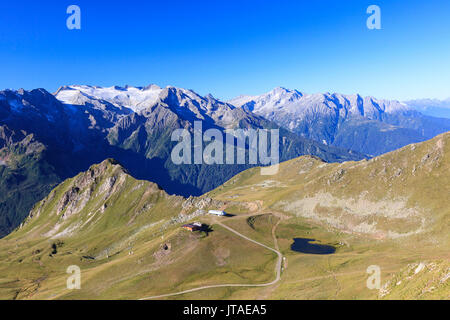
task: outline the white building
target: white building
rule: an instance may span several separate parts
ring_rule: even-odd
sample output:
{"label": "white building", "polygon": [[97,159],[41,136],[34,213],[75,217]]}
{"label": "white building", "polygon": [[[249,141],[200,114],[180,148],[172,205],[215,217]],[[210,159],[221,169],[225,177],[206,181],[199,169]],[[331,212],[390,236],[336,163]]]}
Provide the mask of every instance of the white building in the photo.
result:
{"label": "white building", "polygon": [[219,216],[226,216],[226,213],[224,211],[216,210],[211,210],[210,209],[209,214]]}

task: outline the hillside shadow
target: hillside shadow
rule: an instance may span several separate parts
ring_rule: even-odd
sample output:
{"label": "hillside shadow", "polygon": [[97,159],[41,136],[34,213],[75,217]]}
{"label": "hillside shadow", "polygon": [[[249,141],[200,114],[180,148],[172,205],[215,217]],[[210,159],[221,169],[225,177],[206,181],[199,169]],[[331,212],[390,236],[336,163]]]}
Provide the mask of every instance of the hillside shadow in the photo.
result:
{"label": "hillside shadow", "polygon": [[237,216],[235,214],[225,213],[224,217],[229,217],[229,218]]}
{"label": "hillside shadow", "polygon": [[199,231],[205,233],[206,236],[209,236],[210,233],[215,231],[211,228],[212,227],[206,224],[202,224],[201,229],[200,227]]}

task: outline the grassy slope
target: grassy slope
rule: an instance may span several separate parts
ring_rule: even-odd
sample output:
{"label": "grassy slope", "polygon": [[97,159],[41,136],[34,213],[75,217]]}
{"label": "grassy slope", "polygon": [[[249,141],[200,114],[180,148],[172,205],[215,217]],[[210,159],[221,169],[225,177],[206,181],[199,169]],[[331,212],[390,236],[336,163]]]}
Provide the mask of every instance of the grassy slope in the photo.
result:
{"label": "grassy slope", "polygon": [[[203,234],[192,234],[180,228],[182,222],[171,223],[180,213],[191,214],[197,208],[183,209],[182,205],[185,199],[168,195],[153,183],[135,180],[113,161],[108,160],[65,182],[51,192],[47,198],[37,204],[22,227],[4,239],[0,240],[0,298],[7,299],[101,299],[133,299],[192,288],[201,285],[224,283],[263,283],[272,281],[275,255],[256,245],[235,236],[220,226],[212,226],[213,231],[207,237]],[[78,265],[82,271],[82,290],[70,291],[66,289],[66,269],[71,265]],[[64,201],[68,196],[70,200],[66,206]],[[164,244],[168,246],[168,250],[164,250]],[[207,218],[198,217],[200,221]]]}
{"label": "grassy slope", "polygon": [[[303,157],[283,163],[277,175],[271,176],[262,176],[257,168],[249,170],[237,176],[208,194],[215,199],[241,201],[263,201],[265,208],[311,218],[326,225],[334,226],[338,229],[366,234],[382,239],[401,237],[418,230],[425,230],[448,239],[448,232],[442,232],[449,229],[450,202],[450,132],[422,144],[412,145],[368,161],[327,164],[310,157]],[[346,220],[343,225],[334,221],[335,217]]]}
{"label": "grassy slope", "polygon": [[[268,296],[275,299],[294,298],[310,299],[325,298],[448,298],[450,291],[447,282],[441,283],[435,279],[435,286],[430,292],[417,289],[429,275],[425,272],[418,274],[411,284],[399,289],[394,285],[391,293],[382,295],[366,288],[367,266],[380,265],[382,272],[382,283],[389,287],[388,280],[399,276],[408,265],[424,262],[439,265],[441,278],[450,272],[444,263],[449,261],[450,193],[450,134],[446,133],[422,144],[412,145],[369,161],[351,162],[340,164],[327,164],[308,156],[282,163],[279,172],[276,176],[261,176],[258,169],[251,169],[237,176],[208,195],[217,199],[239,201],[263,201],[262,211],[279,212],[292,218],[283,221],[277,233],[281,248],[287,257],[288,265],[281,282]],[[325,256],[297,254],[289,250],[294,237],[312,238],[337,247],[337,254]],[[250,289],[244,296],[258,293]]]}
{"label": "grassy slope", "polygon": [[[310,157],[303,157],[282,164],[276,176],[261,176],[256,168],[242,173],[208,195],[227,204],[223,207],[238,217],[222,221],[236,230],[267,245],[274,246],[271,232],[275,223],[282,219],[276,233],[280,249],[286,257],[281,280],[277,285],[267,288],[231,288],[211,289],[174,297],[172,299],[336,299],[448,298],[449,224],[449,133],[424,143],[405,148],[369,161],[327,164]],[[95,180],[76,192],[80,196],[89,188],[92,196],[79,212],[68,214],[67,208],[56,214],[63,195],[84,181],[89,172],[67,181],[53,191],[47,199],[36,206],[25,226],[0,242],[0,297],[26,299],[112,298],[131,299],[174,292],[209,284],[238,283],[263,283],[272,281],[275,255],[232,234],[218,225],[208,216],[193,219],[212,224],[213,232],[207,237],[200,234],[191,234],[180,229],[181,222],[169,225],[162,231],[161,226],[183,212],[189,214],[197,209],[182,209],[185,199],[169,196],[152,183],[136,180],[127,175],[120,166],[107,162],[93,168]],[[317,243],[335,246],[337,253],[330,255],[314,255],[293,252],[290,248],[295,237],[315,239]],[[66,268],[74,263],[82,268],[82,290],[70,291],[65,288]],[[366,288],[366,268],[371,265],[380,265],[384,289],[380,292]],[[54,238],[45,235],[57,225],[62,225],[54,234],[68,229],[74,232]],[[421,262],[425,262],[427,272],[420,272],[411,276],[411,268]],[[111,188],[104,187],[111,177],[118,177]],[[53,244],[57,245],[58,253],[50,256]],[[254,217],[247,216],[250,211],[254,212]],[[170,246],[164,251],[163,244]]]}

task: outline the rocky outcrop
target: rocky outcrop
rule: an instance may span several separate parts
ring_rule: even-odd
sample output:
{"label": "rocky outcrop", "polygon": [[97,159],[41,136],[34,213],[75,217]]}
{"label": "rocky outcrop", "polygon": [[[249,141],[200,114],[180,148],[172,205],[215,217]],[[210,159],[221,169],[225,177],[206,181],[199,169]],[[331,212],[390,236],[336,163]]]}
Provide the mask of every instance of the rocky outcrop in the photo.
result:
{"label": "rocky outcrop", "polygon": [[182,207],[185,210],[190,210],[193,208],[201,209],[202,210],[208,207],[214,207],[219,208],[224,206],[226,202],[216,200],[208,197],[199,198],[195,197],[190,197],[185,201],[183,202]]}

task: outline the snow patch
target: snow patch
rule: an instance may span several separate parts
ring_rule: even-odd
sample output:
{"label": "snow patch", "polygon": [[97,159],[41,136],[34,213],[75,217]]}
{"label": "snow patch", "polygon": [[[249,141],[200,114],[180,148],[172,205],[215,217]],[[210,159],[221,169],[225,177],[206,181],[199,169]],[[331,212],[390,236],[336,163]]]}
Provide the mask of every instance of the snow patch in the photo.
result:
{"label": "snow patch", "polygon": [[291,129],[296,126],[292,120],[292,118],[303,119],[309,115],[321,114],[326,115],[332,115],[338,113],[342,115],[370,116],[377,116],[381,113],[393,113],[403,111],[411,110],[412,108],[404,102],[393,100],[388,100],[376,99],[372,97],[362,97],[359,95],[329,94],[331,93],[304,94],[296,90],[291,90],[279,87],[265,94],[258,96],[241,96],[227,102],[238,107],[251,106],[254,112],[269,119],[273,119],[273,115],[277,114],[279,118],[286,118],[285,126]]}
{"label": "snow patch", "polygon": [[74,105],[79,105],[85,102],[79,97],[84,97],[92,99],[108,101],[117,107],[125,107],[137,112],[138,112],[157,102],[163,89],[158,86],[154,85],[146,87],[119,87],[115,86],[106,88],[82,85],[83,86],[73,86],[65,87],[56,94],[56,98],[65,104]]}
{"label": "snow patch", "polygon": [[19,113],[23,111],[24,107],[23,104],[16,100],[11,100],[10,102],[9,100],[9,104],[12,110],[12,111],[17,112]]}

